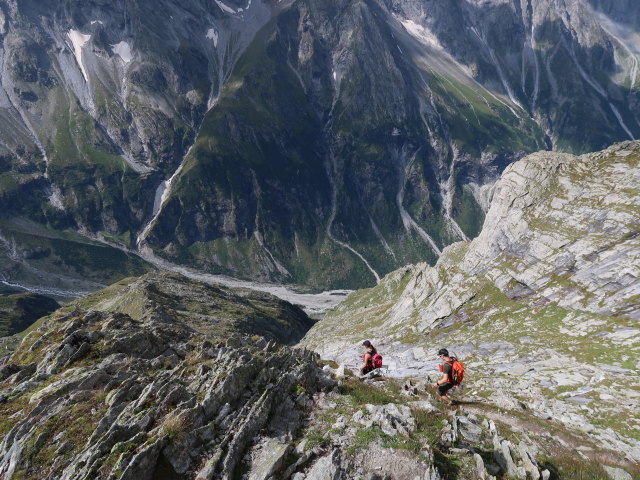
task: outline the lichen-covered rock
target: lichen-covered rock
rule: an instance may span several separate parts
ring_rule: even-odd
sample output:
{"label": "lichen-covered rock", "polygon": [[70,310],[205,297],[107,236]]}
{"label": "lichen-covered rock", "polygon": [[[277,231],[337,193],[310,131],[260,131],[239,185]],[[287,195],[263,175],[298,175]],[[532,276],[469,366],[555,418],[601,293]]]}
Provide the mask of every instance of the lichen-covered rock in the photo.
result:
{"label": "lichen-covered rock", "polygon": [[[234,317],[221,318],[218,326],[215,313],[190,319],[184,306],[169,311],[170,302],[186,302],[192,282],[186,282],[181,293],[177,291],[178,276],[164,276],[166,292],[159,287],[153,299],[142,296],[138,307],[129,300],[136,299],[129,286],[128,294],[110,297],[112,311],[85,311],[71,307],[48,317],[42,326],[30,333],[2,369],[0,414],[0,477],[18,476],[51,480],[88,478],[131,479],[176,478],[233,478],[247,446],[257,443],[263,432],[277,424],[277,434],[290,439],[300,426],[302,414],[295,414],[311,401],[303,398],[334,385],[333,379],[322,371],[317,355],[303,349],[292,349],[272,342],[268,345],[261,335],[246,336],[254,326],[259,334],[265,325],[271,338],[287,341],[296,333],[268,322],[298,322],[298,317],[277,317],[277,311],[287,311],[281,301],[267,298],[259,299],[265,315],[257,323],[250,313],[256,306],[250,293],[226,291],[227,304],[240,303]],[[274,461],[256,469],[266,480],[282,467],[288,447]],[[192,299],[209,291],[207,286],[196,286],[191,292]],[[118,302],[126,303],[131,310],[141,309],[132,318]],[[144,278],[140,290],[150,289],[153,278]],[[213,295],[199,308],[202,313],[217,298]],[[234,330],[234,322],[242,322],[243,309],[247,317],[243,326]],[[226,326],[233,340],[220,336]],[[271,300],[273,311],[270,315],[265,312]],[[303,321],[294,328],[305,329]],[[168,309],[161,315],[159,306]],[[207,332],[206,322],[213,324]]]}

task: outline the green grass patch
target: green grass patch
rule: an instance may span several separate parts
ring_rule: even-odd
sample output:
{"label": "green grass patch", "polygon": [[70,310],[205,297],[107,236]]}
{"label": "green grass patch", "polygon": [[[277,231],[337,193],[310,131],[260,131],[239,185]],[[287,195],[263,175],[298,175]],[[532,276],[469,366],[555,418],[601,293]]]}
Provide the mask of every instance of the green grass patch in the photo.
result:
{"label": "green grass patch", "polygon": [[602,466],[594,462],[587,461],[578,455],[571,451],[567,451],[561,454],[556,454],[551,457],[544,458],[540,463],[543,469],[548,469],[551,473],[550,480],[561,480],[565,479],[578,480],[610,480],[610,478]]}
{"label": "green grass patch", "polygon": [[[356,379],[345,379],[341,389],[341,393],[348,397],[349,402],[355,406],[362,406],[367,404],[380,405],[391,403],[395,403],[399,401],[399,388],[395,391],[388,391],[389,387],[378,388]],[[383,383],[393,383],[390,379]]]}

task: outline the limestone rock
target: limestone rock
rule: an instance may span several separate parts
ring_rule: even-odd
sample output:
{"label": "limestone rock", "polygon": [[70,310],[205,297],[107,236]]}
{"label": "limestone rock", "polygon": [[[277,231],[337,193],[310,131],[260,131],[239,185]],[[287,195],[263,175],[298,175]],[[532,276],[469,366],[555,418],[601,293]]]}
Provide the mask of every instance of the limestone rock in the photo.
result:
{"label": "limestone rock", "polygon": [[603,469],[607,472],[611,480],[632,480],[632,476],[627,472],[620,468],[612,467],[603,465]]}
{"label": "limestone rock", "polygon": [[[181,322],[178,315],[159,318],[142,314],[143,322],[121,312],[78,312],[68,316],[51,317],[35,334],[27,337],[4,371],[9,373],[0,385],[4,412],[10,412],[11,429],[0,441],[0,477],[10,476],[17,472],[26,477],[65,480],[84,478],[153,479],[159,474],[211,480],[221,468],[230,479],[243,461],[242,454],[250,444],[260,444],[263,436],[267,439],[261,455],[255,459],[252,479],[267,479],[278,474],[290,450],[287,441],[300,426],[302,416],[298,411],[313,407],[311,395],[333,386],[334,381],[322,371],[316,355],[304,349],[296,349],[274,344],[266,354],[263,337],[241,335],[231,328],[229,340],[194,329],[191,322]],[[55,452],[55,461],[46,460]]]}
{"label": "limestone rock", "polygon": [[[628,434],[635,426],[631,419],[640,405],[631,384],[640,383],[640,368],[628,354],[612,362],[604,352],[630,352],[640,346],[639,311],[640,269],[637,211],[640,170],[640,141],[616,144],[603,151],[579,156],[550,152],[538,152],[508,166],[494,187],[483,230],[476,239],[447,246],[435,267],[417,263],[390,273],[374,288],[356,293],[328,314],[307,333],[303,343],[336,362],[352,359],[360,337],[372,338],[385,359],[387,377],[437,376],[437,350],[446,345],[463,363],[472,358],[465,377],[465,390],[452,390],[451,397],[477,401],[488,401],[506,409],[527,410],[538,417],[561,422],[566,429],[584,431],[597,445],[623,453],[629,461],[640,461],[640,441]],[[605,419],[618,426],[613,434],[595,426]],[[616,401],[617,396],[630,399],[624,405]],[[610,399],[608,389],[615,390],[619,395]]]}
{"label": "limestone rock", "polygon": [[290,452],[291,446],[287,444],[282,444],[278,439],[268,439],[262,446],[262,450],[260,456],[252,462],[252,467],[249,476],[249,480],[267,480],[271,477],[277,474],[282,467],[287,454]]}

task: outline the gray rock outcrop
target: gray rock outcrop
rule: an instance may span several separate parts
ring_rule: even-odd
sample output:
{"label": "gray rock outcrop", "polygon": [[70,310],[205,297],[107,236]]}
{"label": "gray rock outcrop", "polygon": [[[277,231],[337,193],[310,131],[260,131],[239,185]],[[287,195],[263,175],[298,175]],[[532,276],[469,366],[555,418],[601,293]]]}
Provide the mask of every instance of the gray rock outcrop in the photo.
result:
{"label": "gray rock outcrop", "polygon": [[[287,443],[301,424],[304,409],[313,393],[334,386],[334,381],[321,370],[317,355],[304,349],[291,349],[250,331],[288,342],[297,328],[304,328],[304,320],[276,313],[285,308],[280,300],[246,292],[220,291],[168,274],[158,286],[158,277],[145,277],[112,297],[107,291],[96,294],[101,301],[111,302],[112,311],[81,310],[78,303],[48,317],[43,325],[28,335],[13,355],[3,359],[0,393],[2,418],[0,434],[0,478],[78,479],[83,478],[126,479],[181,478],[234,479],[248,446],[264,441],[270,454],[260,461],[252,479],[276,476],[288,451]],[[198,313],[188,310],[187,301],[199,302],[198,295],[211,294],[199,304]],[[235,304],[235,312],[212,308],[225,300],[227,306]],[[258,300],[261,309],[274,309],[270,316],[263,312],[263,319],[256,319]],[[127,309],[136,317],[117,310]],[[85,307],[93,301],[83,299]],[[281,324],[265,325],[278,320]]]}
{"label": "gray rock outcrop", "polygon": [[338,362],[349,362],[361,338],[370,338],[384,357],[388,375],[397,376],[436,374],[437,350],[447,345],[467,366],[464,388],[454,394],[466,396],[481,394],[502,407],[518,410],[529,409],[541,418],[552,419],[571,429],[587,433],[602,446],[624,452],[631,461],[640,460],[640,443],[627,433],[636,426],[631,413],[640,407],[639,396],[627,386],[640,381],[640,365],[633,353],[640,344],[638,293],[640,289],[638,193],[640,142],[624,142],[603,151],[581,156],[539,152],[509,166],[496,184],[482,232],[474,241],[450,245],[434,268],[421,263],[391,273],[375,288],[355,293],[318,323],[305,337],[303,344]]}

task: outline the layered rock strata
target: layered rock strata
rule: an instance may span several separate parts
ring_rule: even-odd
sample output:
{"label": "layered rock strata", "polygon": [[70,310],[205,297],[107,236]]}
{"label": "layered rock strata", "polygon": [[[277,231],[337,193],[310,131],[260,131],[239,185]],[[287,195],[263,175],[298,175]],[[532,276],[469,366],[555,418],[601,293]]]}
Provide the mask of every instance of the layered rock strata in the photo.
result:
{"label": "layered rock strata", "polygon": [[541,417],[550,418],[572,428],[586,431],[603,444],[615,445],[636,461],[640,458],[640,445],[635,433],[640,426],[632,413],[640,406],[638,389],[640,340],[638,295],[640,291],[639,183],[640,143],[626,142],[597,153],[580,156],[543,152],[532,155],[508,167],[493,190],[492,201],[481,234],[473,241],[448,246],[435,268],[420,263],[389,274],[378,287],[353,294],[310,331],[303,343],[330,357],[353,365],[357,359],[355,349],[364,338],[370,338],[385,358],[389,374],[401,376],[435,371],[438,349],[446,345],[468,366],[467,395],[490,398],[501,406],[530,409]]}
{"label": "layered rock strata", "polygon": [[50,317],[45,326],[28,336],[18,349],[1,367],[0,408],[2,412],[0,455],[0,477],[5,478],[77,479],[83,478],[142,479],[163,478],[234,479],[246,447],[260,438],[275,438],[286,444],[301,423],[300,393],[295,387],[311,392],[333,385],[317,365],[317,356],[305,350],[292,350],[260,337],[232,337],[225,341],[199,334],[187,325],[157,317],[141,322],[125,314],[90,311]]}

